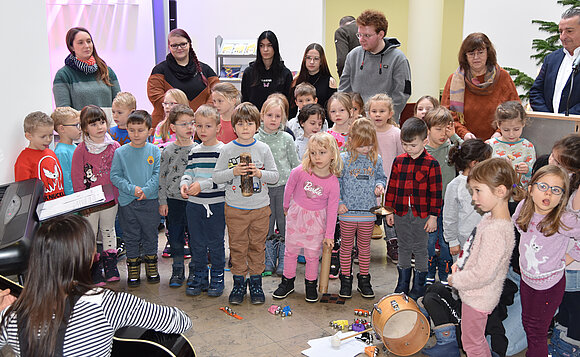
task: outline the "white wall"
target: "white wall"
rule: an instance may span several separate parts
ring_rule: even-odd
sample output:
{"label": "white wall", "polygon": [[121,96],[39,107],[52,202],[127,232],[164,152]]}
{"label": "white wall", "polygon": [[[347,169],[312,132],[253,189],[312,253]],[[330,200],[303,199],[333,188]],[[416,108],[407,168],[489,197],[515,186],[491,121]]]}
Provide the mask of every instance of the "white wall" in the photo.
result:
{"label": "white wall", "polygon": [[463,38],[474,32],[483,32],[488,36],[494,45],[497,53],[499,66],[516,67],[534,78],[541,67],[536,65],[534,60],[530,59],[530,55],[534,54],[532,47],[532,40],[536,38],[543,39],[547,38],[547,33],[538,30],[538,25],[530,23],[534,20],[541,20],[559,22],[561,15],[567,8],[556,3],[556,0],[538,0],[534,1],[524,0],[488,0],[484,1],[478,0],[465,0],[464,15]]}
{"label": "white wall", "polygon": [[192,39],[194,48],[199,60],[207,64],[215,70],[215,37],[220,35],[225,39],[244,40],[248,39],[255,41],[263,30],[272,30],[277,36],[280,46],[280,53],[287,67],[292,71],[299,71],[304,51],[307,45],[314,42],[324,45],[324,0],[294,0],[290,1],[270,0],[254,0],[250,1],[230,0],[215,0],[210,2],[178,0],[177,26],[186,30]]}

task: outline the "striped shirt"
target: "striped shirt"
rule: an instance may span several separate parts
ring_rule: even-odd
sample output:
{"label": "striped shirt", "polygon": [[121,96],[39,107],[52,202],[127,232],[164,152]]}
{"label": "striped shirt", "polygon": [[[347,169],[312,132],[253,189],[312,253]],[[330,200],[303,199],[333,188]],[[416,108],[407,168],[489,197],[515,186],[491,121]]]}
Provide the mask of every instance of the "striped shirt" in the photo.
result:
{"label": "striped shirt", "polygon": [[181,180],[180,187],[184,185],[188,186],[195,182],[199,182],[201,191],[197,196],[189,196],[189,202],[200,204],[212,204],[224,202],[225,198],[225,184],[215,184],[212,178],[216,162],[224,145],[219,141],[217,145],[207,146],[204,144],[194,146],[191,150],[188,156],[188,162]]}
{"label": "striped shirt", "polygon": [[[190,328],[192,324],[190,318],[182,311],[174,307],[163,306],[151,303],[127,293],[121,292],[117,293],[106,289],[98,289],[103,292],[99,294],[87,294],[81,297],[74,306],[65,334],[63,351],[65,356],[110,356],[112,347],[113,337],[116,330],[126,326],[135,326],[147,329],[152,329],[166,333],[181,333]],[[14,314],[1,328],[0,339],[0,348],[7,344],[11,346],[16,355],[20,355],[17,320]]]}

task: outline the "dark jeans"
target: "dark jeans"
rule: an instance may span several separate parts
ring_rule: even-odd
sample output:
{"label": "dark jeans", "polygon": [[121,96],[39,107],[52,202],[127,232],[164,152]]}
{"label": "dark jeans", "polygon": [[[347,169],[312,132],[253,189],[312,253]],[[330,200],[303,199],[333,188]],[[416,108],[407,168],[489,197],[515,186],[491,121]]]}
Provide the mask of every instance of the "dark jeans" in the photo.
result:
{"label": "dark jeans", "polygon": [[442,213],[437,218],[437,231],[429,233],[428,244],[428,248],[427,246],[429,257],[436,256],[435,246],[437,241],[439,242],[440,252],[439,259],[449,261],[454,261],[450,253],[448,244],[445,240],[443,236],[443,232]]}
{"label": "dark jeans", "polygon": [[[224,203],[209,204],[205,206],[197,203],[187,202],[186,209],[187,219],[190,236],[189,244],[192,256],[189,266],[190,270],[199,271],[205,269],[207,264],[207,253],[209,252],[212,270],[223,270],[225,266],[224,234],[225,228]],[[208,216],[209,213],[208,208],[212,214]]]}
{"label": "dark jeans", "polygon": [[139,246],[141,245],[143,254],[148,255],[157,255],[158,245],[158,227],[160,220],[158,199],[147,199],[142,201],[134,200],[129,205],[119,207],[120,221],[123,233],[123,239],[125,242],[125,246],[127,253],[127,258],[131,259],[140,257],[140,250]]}
{"label": "dark jeans", "polygon": [[188,201],[168,198],[167,200],[168,212],[166,222],[168,233],[168,239],[171,250],[171,255],[173,259],[173,266],[178,267],[184,267],[184,255],[185,233],[186,227],[188,223],[186,215],[186,208]]}

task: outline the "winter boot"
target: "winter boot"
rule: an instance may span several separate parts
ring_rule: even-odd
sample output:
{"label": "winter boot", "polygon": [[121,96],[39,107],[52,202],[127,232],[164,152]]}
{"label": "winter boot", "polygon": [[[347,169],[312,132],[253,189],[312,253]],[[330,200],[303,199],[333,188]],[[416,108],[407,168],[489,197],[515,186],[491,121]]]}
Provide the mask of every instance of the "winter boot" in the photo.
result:
{"label": "winter boot", "polygon": [[387,256],[393,263],[397,264],[398,262],[398,241],[396,237],[387,240],[386,242]]}
{"label": "winter boot", "polygon": [[397,265],[398,275],[398,279],[396,287],[394,291],[394,293],[402,293],[409,294],[409,289],[412,271],[412,268],[409,268],[403,269],[398,266]]}
{"label": "winter boot", "polygon": [[105,276],[105,280],[108,282],[114,282],[120,280],[120,275],[117,266],[117,249],[109,249],[111,250],[104,251],[101,255],[101,260],[103,265]]}
{"label": "winter boot", "polygon": [[549,354],[553,357],[580,357],[580,345],[576,345],[564,340],[564,339],[571,340],[566,337],[567,331],[560,329],[563,327],[557,324],[554,328],[548,346]]}
{"label": "winter boot", "polygon": [[439,356],[452,357],[460,357],[459,347],[457,342],[456,333],[456,329],[455,325],[450,323],[437,326],[433,329],[437,340],[436,345],[430,348],[424,348],[422,351],[423,354],[429,356],[434,356],[441,357]]}
{"label": "winter boot", "polygon": [[252,304],[263,304],[265,301],[265,296],[262,287],[262,275],[251,275],[247,281],[249,286],[250,298]]}
{"label": "winter boot", "polygon": [[156,254],[152,255],[145,255],[144,259],[145,263],[145,267],[147,279],[148,284],[149,283],[159,283],[160,281],[160,276],[158,270],[158,259]]}
{"label": "winter boot", "polygon": [[136,287],[140,285],[141,263],[141,262],[140,258],[127,258],[127,274],[128,276],[127,283],[129,287]]}
{"label": "winter boot", "polygon": [[246,285],[245,277],[240,275],[233,275],[233,287],[231,291],[228,299],[230,304],[238,305],[242,303],[247,290]]}
{"label": "winter boot", "polygon": [[210,273],[211,277],[209,288],[207,292],[208,296],[217,297],[221,296],[223,294],[224,286],[224,269],[214,269],[212,268]]}
{"label": "winter boot", "polygon": [[283,276],[284,265],[285,243],[285,237],[278,235],[277,256],[278,259],[277,264],[276,273],[279,277]]}
{"label": "winter boot", "polygon": [[272,275],[276,268],[276,264],[278,247],[278,241],[274,234],[267,238],[265,245],[265,269],[263,275],[268,276]]}
{"label": "winter boot", "polygon": [[430,285],[434,283],[438,265],[439,261],[437,254],[429,257],[428,264],[428,271],[426,277],[426,285]]}
{"label": "winter boot", "polygon": [[306,280],[305,278],[305,299],[307,302],[314,303],[318,301],[317,284],[317,280]]}
{"label": "winter boot", "polygon": [[371,285],[370,280],[371,279],[370,274],[363,275],[359,274],[357,274],[358,286],[357,290],[358,290],[363,298],[374,298],[375,296],[374,292]]}
{"label": "winter boot", "polygon": [[447,286],[448,284],[447,278],[448,276],[451,272],[451,267],[453,263],[453,261],[448,260],[444,260],[440,258],[439,257],[439,262],[438,266],[439,272],[438,271],[439,276],[439,280],[443,285]]}
{"label": "winter boot", "polygon": [[105,280],[103,277],[103,265],[102,258],[97,252],[94,256],[93,263],[91,267],[91,271],[92,281],[95,286],[102,286],[106,285]]}
{"label": "winter boot", "polygon": [[408,295],[414,300],[416,301],[419,297],[423,296],[425,292],[425,283],[427,272],[418,272],[418,271],[414,269],[413,280],[413,286],[411,290]]}
{"label": "winter boot", "polygon": [[203,283],[208,280],[208,272],[207,268],[203,265],[202,269],[196,269],[194,273],[189,276],[187,284],[188,285],[186,289],[186,294],[190,296],[196,296],[200,295],[203,290]]}
{"label": "winter boot", "polygon": [[174,288],[181,287],[182,286],[185,279],[184,272],[184,266],[174,266],[176,265],[172,266],[172,274],[169,283],[169,287]]}
{"label": "winter boot", "polygon": [[294,291],[294,287],[295,277],[291,278],[287,278],[284,276],[282,276],[282,280],[278,287],[274,292],[272,295],[274,299],[283,299],[285,298]]}
{"label": "winter boot", "polygon": [[353,277],[352,275],[346,276],[340,273],[339,277],[341,284],[340,290],[339,292],[339,296],[345,298],[351,298],[352,296],[352,283]]}
{"label": "winter boot", "polygon": [[340,260],[339,255],[340,245],[340,241],[335,241],[331,254],[330,269],[329,277],[332,279],[335,279],[339,277],[340,269]]}

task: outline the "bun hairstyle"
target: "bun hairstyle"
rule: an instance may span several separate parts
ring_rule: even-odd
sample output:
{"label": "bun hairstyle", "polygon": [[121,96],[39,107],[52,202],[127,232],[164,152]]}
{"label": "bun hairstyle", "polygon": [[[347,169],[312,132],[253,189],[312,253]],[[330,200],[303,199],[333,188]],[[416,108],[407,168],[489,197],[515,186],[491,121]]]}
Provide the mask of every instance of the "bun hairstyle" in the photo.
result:
{"label": "bun hairstyle", "polygon": [[517,185],[519,183],[516,172],[508,161],[502,158],[492,158],[483,161],[477,164],[472,168],[468,177],[468,183],[471,181],[476,181],[486,185],[492,189],[492,190],[500,186],[506,187],[507,193],[504,198],[506,201],[512,198],[516,201],[522,201],[525,197],[525,191]]}
{"label": "bun hairstyle", "polygon": [[450,148],[448,155],[448,165],[454,165],[457,171],[463,171],[469,168],[471,162],[475,161],[477,162],[481,162],[490,158],[492,154],[492,147],[480,139],[468,139],[461,144],[457,144]]}

